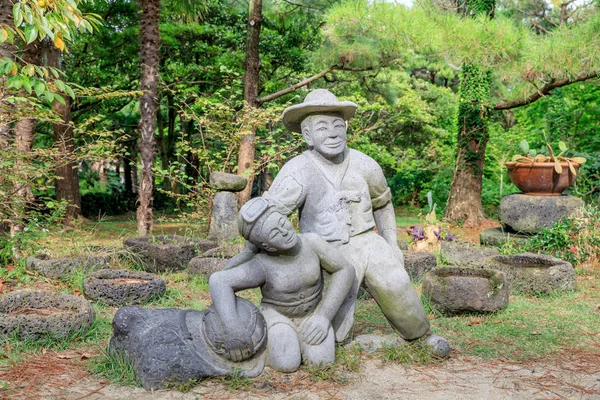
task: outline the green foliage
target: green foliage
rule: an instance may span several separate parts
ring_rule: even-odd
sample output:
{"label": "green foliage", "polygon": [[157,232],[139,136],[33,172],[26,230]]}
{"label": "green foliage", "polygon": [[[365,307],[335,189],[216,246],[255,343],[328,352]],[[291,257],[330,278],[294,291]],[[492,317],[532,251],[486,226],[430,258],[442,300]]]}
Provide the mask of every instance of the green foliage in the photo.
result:
{"label": "green foliage", "polygon": [[87,364],[89,370],[94,374],[105,378],[111,382],[129,386],[141,386],[141,384],[135,373],[132,362],[119,354],[115,355],[104,350],[101,355],[90,359]]}
{"label": "green foliage", "polygon": [[576,211],[573,215],[566,217],[556,222],[551,228],[545,228],[539,232],[528,241],[525,248],[526,250],[536,252],[542,252],[565,260],[573,264],[574,266],[583,268],[591,266],[600,259],[600,210],[599,206],[589,205],[583,209]]}
{"label": "green foliage", "polygon": [[392,346],[390,345],[384,345],[380,351],[382,359],[387,362],[391,362],[406,365],[429,365],[441,362],[440,358],[435,356],[428,348],[418,341],[409,345],[405,344]]}

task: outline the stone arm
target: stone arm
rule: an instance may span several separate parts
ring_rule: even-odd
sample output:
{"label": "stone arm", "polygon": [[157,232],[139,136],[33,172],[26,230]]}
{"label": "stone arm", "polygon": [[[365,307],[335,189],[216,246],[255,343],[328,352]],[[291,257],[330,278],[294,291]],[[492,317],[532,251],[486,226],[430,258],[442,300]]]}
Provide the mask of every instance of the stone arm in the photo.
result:
{"label": "stone arm", "polygon": [[242,361],[244,353],[253,351],[251,333],[245,327],[240,325],[236,305],[235,291],[262,286],[266,280],[264,272],[259,262],[251,260],[234,269],[218,271],[209,277],[209,289],[215,309],[227,333],[228,341],[224,344],[224,348],[229,352],[230,359],[234,361]]}
{"label": "stone arm", "polygon": [[392,248],[398,260],[404,264],[404,256],[397,243],[397,228],[394,210],[390,200],[388,203],[381,207],[374,210],[373,212],[378,232]]}
{"label": "stone arm", "polygon": [[305,342],[312,345],[318,345],[326,338],[331,321],[338,311],[342,303],[348,294],[351,288],[355,278],[355,270],[351,263],[347,261],[342,252],[315,234],[304,234],[313,250],[319,258],[322,270],[323,269],[331,274],[331,281],[329,286],[315,313],[308,319],[303,322],[300,328],[300,332]]}

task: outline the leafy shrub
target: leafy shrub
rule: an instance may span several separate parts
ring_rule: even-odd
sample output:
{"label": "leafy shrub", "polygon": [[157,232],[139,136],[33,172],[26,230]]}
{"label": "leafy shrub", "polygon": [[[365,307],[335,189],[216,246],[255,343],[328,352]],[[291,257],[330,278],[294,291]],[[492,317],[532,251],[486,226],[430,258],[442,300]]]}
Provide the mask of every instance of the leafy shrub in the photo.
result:
{"label": "leafy shrub", "polygon": [[597,262],[600,258],[600,210],[599,206],[589,205],[573,214],[558,221],[551,227],[544,229],[530,239],[525,246],[525,250],[530,251],[546,253],[565,260],[571,263],[575,266],[588,267]]}

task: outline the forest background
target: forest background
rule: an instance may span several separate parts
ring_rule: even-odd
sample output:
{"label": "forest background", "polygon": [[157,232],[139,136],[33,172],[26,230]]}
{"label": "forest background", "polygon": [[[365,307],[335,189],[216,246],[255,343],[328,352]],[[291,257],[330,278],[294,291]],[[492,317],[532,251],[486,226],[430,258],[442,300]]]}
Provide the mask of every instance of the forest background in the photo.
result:
{"label": "forest background", "polygon": [[358,103],[357,116],[349,122],[349,146],[370,155],[382,166],[397,206],[426,207],[428,191],[447,220],[468,226],[480,223],[484,215],[493,217],[503,195],[518,191],[507,178],[504,165],[517,151],[522,139],[543,152],[547,144],[567,143],[568,155],[587,157],[572,193],[595,205],[600,200],[600,3],[596,1],[534,0],[471,1],[423,0],[410,7],[388,2],[314,0],[150,1],[0,0],[0,262],[8,263],[32,242],[26,239],[58,222],[137,211],[139,235],[152,232],[153,209],[186,214],[186,218],[208,219],[212,194],[207,182],[211,171],[242,173],[253,182],[240,201],[263,192],[284,162],[304,149],[302,137],[286,131],[279,120],[283,108],[302,101],[308,90],[325,86],[342,99]]}

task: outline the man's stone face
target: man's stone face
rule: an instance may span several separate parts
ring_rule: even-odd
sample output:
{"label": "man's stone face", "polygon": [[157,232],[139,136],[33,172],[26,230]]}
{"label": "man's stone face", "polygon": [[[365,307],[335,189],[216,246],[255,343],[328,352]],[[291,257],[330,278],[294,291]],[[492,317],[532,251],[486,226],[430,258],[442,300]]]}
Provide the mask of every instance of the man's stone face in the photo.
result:
{"label": "man's stone face", "polygon": [[254,229],[251,234],[251,242],[269,251],[285,251],[294,247],[298,241],[298,237],[291,223],[287,217],[278,212],[273,212],[261,221],[257,221],[257,223],[262,223],[261,229]]}
{"label": "man's stone face", "polygon": [[309,147],[313,147],[316,151],[326,158],[331,159],[343,153],[346,148],[346,123],[339,115],[315,115],[308,117],[311,119],[305,136],[306,141]]}

